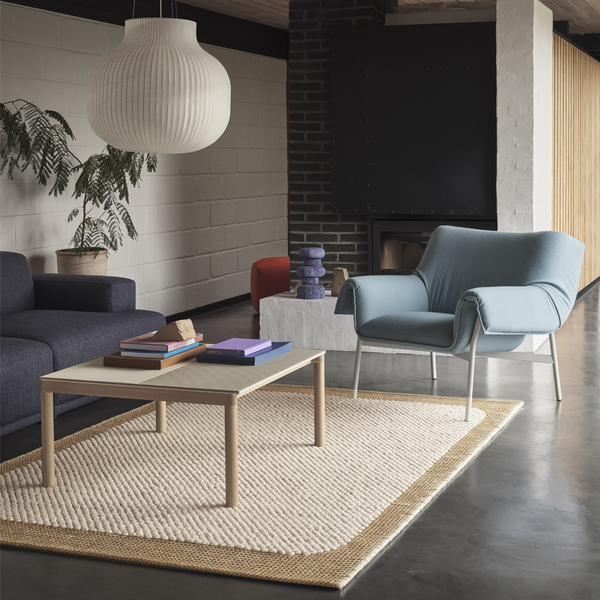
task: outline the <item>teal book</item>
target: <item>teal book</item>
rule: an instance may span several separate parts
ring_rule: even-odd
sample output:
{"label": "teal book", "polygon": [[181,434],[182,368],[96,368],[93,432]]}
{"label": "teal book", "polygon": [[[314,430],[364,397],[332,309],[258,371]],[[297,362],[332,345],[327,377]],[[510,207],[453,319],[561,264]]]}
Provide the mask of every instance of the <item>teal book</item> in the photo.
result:
{"label": "teal book", "polygon": [[153,358],[164,359],[190,350],[199,346],[199,342],[196,342],[169,352],[158,352],[139,350],[121,350],[120,356],[139,358]]}

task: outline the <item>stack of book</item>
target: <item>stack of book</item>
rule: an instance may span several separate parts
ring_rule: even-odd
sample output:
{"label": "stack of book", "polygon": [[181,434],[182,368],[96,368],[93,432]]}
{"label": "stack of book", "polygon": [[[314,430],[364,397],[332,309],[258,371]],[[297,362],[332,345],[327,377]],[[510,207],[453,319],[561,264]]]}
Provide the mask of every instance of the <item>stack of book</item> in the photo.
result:
{"label": "stack of book", "polygon": [[205,352],[196,356],[197,362],[243,365],[256,365],[287,352],[291,349],[291,342],[273,342],[269,340],[264,340],[237,338],[232,338],[220,343],[208,346]]}
{"label": "stack of book", "polygon": [[140,336],[122,341],[120,344],[121,352],[104,357],[104,365],[109,366],[154,369],[162,369],[197,355],[205,350],[206,344],[200,344],[203,338],[201,333],[192,338],[182,341],[159,341],[151,339],[156,332],[151,332]]}

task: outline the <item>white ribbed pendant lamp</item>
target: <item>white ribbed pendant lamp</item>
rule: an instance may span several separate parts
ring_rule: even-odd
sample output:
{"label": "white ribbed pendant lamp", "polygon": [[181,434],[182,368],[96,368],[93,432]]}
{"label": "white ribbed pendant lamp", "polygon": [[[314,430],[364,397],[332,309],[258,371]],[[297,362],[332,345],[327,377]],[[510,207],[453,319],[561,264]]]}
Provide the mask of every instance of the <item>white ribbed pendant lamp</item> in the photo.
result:
{"label": "white ribbed pendant lamp", "polygon": [[141,18],[126,20],[124,40],[114,51],[100,59],[93,68],[88,81],[87,113],[92,129],[101,139],[118,149],[135,152],[176,154],[197,151],[210,145],[222,135],[229,121],[231,101],[231,85],[226,71],[219,61],[201,48],[196,39],[196,23],[188,20],[167,18]]}

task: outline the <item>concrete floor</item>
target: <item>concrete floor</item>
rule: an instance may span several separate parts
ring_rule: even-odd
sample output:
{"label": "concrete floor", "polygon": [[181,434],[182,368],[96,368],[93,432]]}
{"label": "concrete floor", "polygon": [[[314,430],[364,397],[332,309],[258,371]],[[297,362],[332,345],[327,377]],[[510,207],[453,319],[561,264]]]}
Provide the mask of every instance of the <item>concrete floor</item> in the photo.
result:
{"label": "concrete floor", "polygon": [[[130,565],[6,548],[1,553],[1,590],[3,600],[59,598],[63,600],[193,598],[234,600],[307,599],[458,599],[462,600],[553,599],[599,599],[600,591],[600,286],[596,286],[577,303],[569,321],[556,335],[563,388],[563,403],[555,403],[551,366],[482,359],[476,365],[475,396],[488,398],[523,399],[526,405],[501,434],[444,490],[437,499],[342,591]],[[427,356],[369,354],[363,354],[361,389],[455,396],[465,394],[467,363],[454,358],[438,358],[438,381],[431,382]],[[229,337],[257,337],[258,320],[249,302],[197,317],[194,324],[213,343]],[[104,399],[60,416],[55,423],[58,438],[141,404],[133,401]],[[354,353],[328,352],[326,359],[326,385],[336,387],[350,387]],[[39,424],[2,438],[3,461],[40,446]],[[308,368],[281,380],[293,384],[312,384],[312,369]]]}

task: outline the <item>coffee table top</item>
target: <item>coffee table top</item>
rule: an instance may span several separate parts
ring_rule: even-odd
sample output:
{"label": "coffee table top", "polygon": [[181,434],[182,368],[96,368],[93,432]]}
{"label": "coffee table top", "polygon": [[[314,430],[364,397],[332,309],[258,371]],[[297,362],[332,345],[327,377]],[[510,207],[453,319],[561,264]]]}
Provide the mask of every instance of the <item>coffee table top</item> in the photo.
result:
{"label": "coffee table top", "polygon": [[199,363],[192,359],[177,364],[160,371],[153,370],[110,367],[103,366],[103,358],[96,359],[43,376],[41,380],[114,384],[134,386],[170,388],[229,393],[241,395],[247,393],[298,369],[325,354],[325,350],[293,349],[288,352],[254,366]]}

